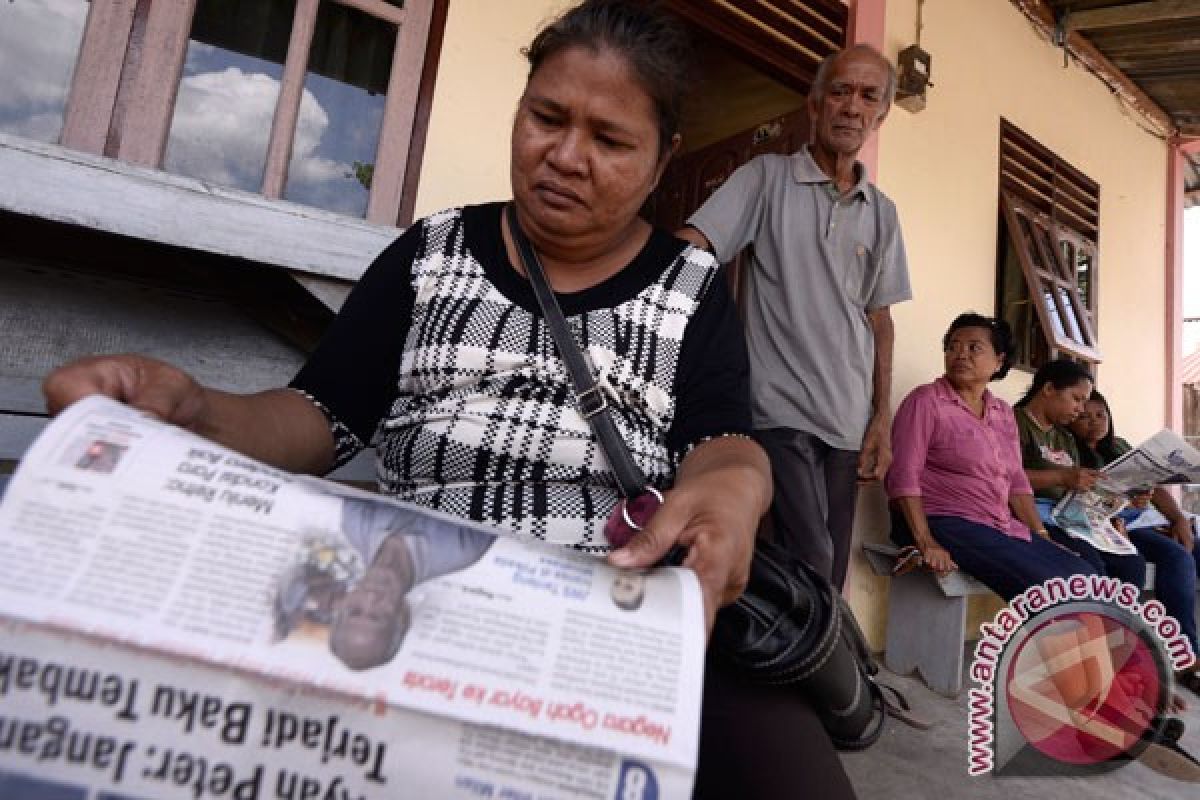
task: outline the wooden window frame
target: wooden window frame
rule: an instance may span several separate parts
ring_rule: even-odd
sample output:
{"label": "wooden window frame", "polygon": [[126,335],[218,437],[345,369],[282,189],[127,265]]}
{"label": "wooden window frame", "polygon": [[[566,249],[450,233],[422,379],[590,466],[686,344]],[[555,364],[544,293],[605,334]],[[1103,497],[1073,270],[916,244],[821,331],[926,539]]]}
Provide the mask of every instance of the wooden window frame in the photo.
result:
{"label": "wooden window frame", "polygon": [[[146,0],[92,0],[65,112],[61,142],[64,146],[161,170],[172,121],[197,0],[150,2]],[[367,222],[384,225],[407,224],[411,219],[436,66],[448,0],[407,0],[401,8],[379,0],[297,0],[267,151],[261,194],[271,200],[283,198],[319,6],[323,2],[335,2],[396,26],[396,41],[366,213]]]}
{"label": "wooden window frame", "polygon": [[[999,160],[1000,216],[1007,229],[1008,245],[1017,256],[1030,303],[1034,307],[1037,325],[1053,359],[1061,353],[1096,366],[1103,358],[1098,339],[1099,185],[1008,121],[1001,118]],[[1079,288],[1076,255],[1084,252],[1090,261],[1086,295]],[[998,315],[1005,315],[1004,299],[998,283]]]}
{"label": "wooden window frame", "polygon": [[[1018,257],[1028,292],[1043,334],[1052,349],[1092,364],[1101,362],[1102,358],[1091,315],[1075,280],[1074,268],[1062,259],[1058,228],[1049,218],[1009,193],[1002,193],[1002,204],[1010,242]],[[1047,305],[1047,294],[1053,307]]]}

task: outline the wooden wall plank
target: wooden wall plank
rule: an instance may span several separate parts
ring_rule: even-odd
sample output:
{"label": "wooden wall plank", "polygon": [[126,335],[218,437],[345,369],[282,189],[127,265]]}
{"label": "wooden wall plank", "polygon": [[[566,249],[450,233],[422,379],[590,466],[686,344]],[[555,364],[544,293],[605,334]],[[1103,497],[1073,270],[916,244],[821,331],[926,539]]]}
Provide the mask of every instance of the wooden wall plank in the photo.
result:
{"label": "wooden wall plank", "polygon": [[400,233],[395,228],[378,226],[331,212],[210,185],[194,179],[126,164],[56,146],[0,133],[0,174],[7,176],[0,184],[0,209],[221,255],[227,255],[316,275],[356,281],[374,257]]}
{"label": "wooden wall plank", "polygon": [[206,385],[231,391],[255,391],[287,384],[306,355],[258,324],[230,301],[146,285],[139,282],[39,265],[32,266],[0,260],[0,295],[7,299],[0,313],[0,411],[38,413],[44,410],[40,389],[41,381],[55,367],[80,357],[106,353],[141,352],[180,366]]}
{"label": "wooden wall plank", "polygon": [[1108,28],[1167,21],[1171,22],[1183,20],[1200,18],[1200,5],[1193,0],[1152,0],[1148,2],[1139,2],[1122,5],[1073,11],[1067,18],[1067,27],[1073,30],[1092,31]]}
{"label": "wooden wall plank", "polygon": [[[0,460],[16,460],[20,459],[36,437],[45,427],[48,421],[46,417],[4,414],[0,412]],[[7,476],[0,475],[0,491],[2,493]]]}

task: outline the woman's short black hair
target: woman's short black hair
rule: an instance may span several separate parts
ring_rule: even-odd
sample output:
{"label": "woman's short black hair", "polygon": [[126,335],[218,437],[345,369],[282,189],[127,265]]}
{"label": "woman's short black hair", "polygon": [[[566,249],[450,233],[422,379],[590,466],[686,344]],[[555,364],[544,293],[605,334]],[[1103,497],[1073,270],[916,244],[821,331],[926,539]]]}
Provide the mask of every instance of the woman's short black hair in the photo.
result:
{"label": "woman's short black hair", "polygon": [[981,315],[975,312],[965,312],[954,319],[943,337],[943,350],[947,349],[952,335],[958,330],[966,328],[981,328],[989,331],[991,343],[995,352],[1002,357],[1002,363],[999,369],[991,376],[990,380],[999,380],[1004,378],[1010,370],[1016,350],[1016,345],[1011,326],[1004,320]]}
{"label": "woman's short black hair", "polygon": [[1059,358],[1042,365],[1037,371],[1029,388],[1017,403],[1018,407],[1025,406],[1048,384],[1059,390],[1067,389],[1085,382],[1091,383],[1093,379],[1091,374],[1085,365],[1065,358]]}
{"label": "woman's short black hair", "polygon": [[654,103],[658,120],[660,152],[665,153],[679,128],[685,97],[692,83],[694,49],[686,29],[674,18],[659,10],[657,3],[645,3],[628,0],[585,0],[543,28],[523,52],[530,64],[530,78],[534,75],[548,57],[572,47],[585,47],[593,51],[610,50],[626,59],[634,74]]}

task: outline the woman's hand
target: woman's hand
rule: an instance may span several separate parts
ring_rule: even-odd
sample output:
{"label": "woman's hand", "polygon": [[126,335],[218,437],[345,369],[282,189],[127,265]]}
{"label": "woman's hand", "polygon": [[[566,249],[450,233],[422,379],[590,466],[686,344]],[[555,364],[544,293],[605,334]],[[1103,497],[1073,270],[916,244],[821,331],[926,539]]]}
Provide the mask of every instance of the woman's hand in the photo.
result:
{"label": "woman's hand", "polygon": [[1095,484],[1101,475],[1100,471],[1079,467],[1061,468],[1062,484],[1065,488],[1080,491],[1090,490]]}
{"label": "woman's hand", "polygon": [[1110,523],[1115,530],[1120,534],[1128,539],[1128,532],[1124,520],[1117,516],[1110,518]]}
{"label": "woman's hand", "polygon": [[918,543],[918,548],[921,552],[924,563],[929,569],[940,575],[944,575],[959,568],[946,549],[935,541],[931,540],[922,544]]}
{"label": "woman's hand", "polygon": [[272,389],[245,396],[202,387],[186,373],[170,364],[140,355],[119,355],[84,358],[54,370],[42,383],[48,410],[54,415],[83,397],[98,394],[113,398],[252,457],[288,471],[309,474],[323,474],[333,462],[334,441],[323,413],[301,394],[285,389]]}
{"label": "woman's hand", "polygon": [[609,562],[621,568],[646,568],[660,561],[675,544],[687,549],[687,555],[681,565],[696,572],[704,597],[706,630],[711,632],[717,609],[734,601],[745,588],[759,520],[769,504],[771,496],[769,465],[761,448],[748,439],[727,437],[710,441],[696,447],[684,460],[674,489],[666,493],[664,502],[644,529],[624,547],[609,554]]}
{"label": "woman's hand", "polygon": [[197,428],[207,411],[206,397],[203,388],[185,372],[169,364],[144,356],[130,354],[90,357],[71,362],[51,372],[44,381],[43,388],[48,411],[56,414],[83,397],[98,394],[106,396],[185,428]]}

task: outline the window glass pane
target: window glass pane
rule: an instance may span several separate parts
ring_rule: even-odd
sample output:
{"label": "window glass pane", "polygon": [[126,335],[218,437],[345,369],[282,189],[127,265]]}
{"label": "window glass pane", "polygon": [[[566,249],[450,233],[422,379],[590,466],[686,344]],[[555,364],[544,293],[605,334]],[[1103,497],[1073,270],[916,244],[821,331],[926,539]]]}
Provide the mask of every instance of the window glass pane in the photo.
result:
{"label": "window glass pane", "polygon": [[1055,303],[1052,290],[1044,287],[1042,292],[1044,305],[1048,313],[1051,324],[1055,332],[1057,337],[1065,337],[1066,333],[1064,328],[1063,321],[1060,315],[1057,304]]}
{"label": "window glass pane", "polygon": [[89,6],[85,0],[3,0],[0,4],[0,131],[46,142],[57,142],[62,129],[66,100]]}
{"label": "window glass pane", "polygon": [[1036,310],[1030,300],[1029,291],[1017,252],[1009,236],[1007,224],[1001,219],[999,235],[1000,251],[997,290],[997,316],[1007,321],[1011,327],[1016,341],[1016,352],[1013,363],[1026,368],[1035,368],[1045,361],[1048,349],[1037,318]]}
{"label": "window glass pane", "polygon": [[[221,185],[256,192],[260,192],[267,148],[295,7],[295,0],[199,0],[163,165],[167,170]],[[298,127],[315,124],[302,108]]]}
{"label": "window glass pane", "polygon": [[320,6],[306,75],[304,98],[284,195],[286,199],[357,216],[365,216],[397,33],[396,26],[353,9],[325,1]]}
{"label": "window glass pane", "polygon": [[1085,346],[1089,344],[1083,334],[1071,299],[1068,291],[1060,287],[1058,290],[1067,325],[1067,336],[1077,343]]}
{"label": "window glass pane", "polygon": [[1077,249],[1073,263],[1075,273],[1074,278],[1081,297],[1090,312],[1094,301],[1092,296],[1093,260],[1091,254],[1082,249]]}
{"label": "window glass pane", "polygon": [[[1064,272],[1066,262],[1061,260],[1056,257],[1056,249],[1047,229],[1040,225],[1036,226],[1037,235],[1041,244],[1044,249],[1045,256],[1051,262],[1044,265],[1052,274],[1058,275],[1071,280],[1072,276]],[[1038,254],[1039,260],[1043,251],[1039,251]]]}

